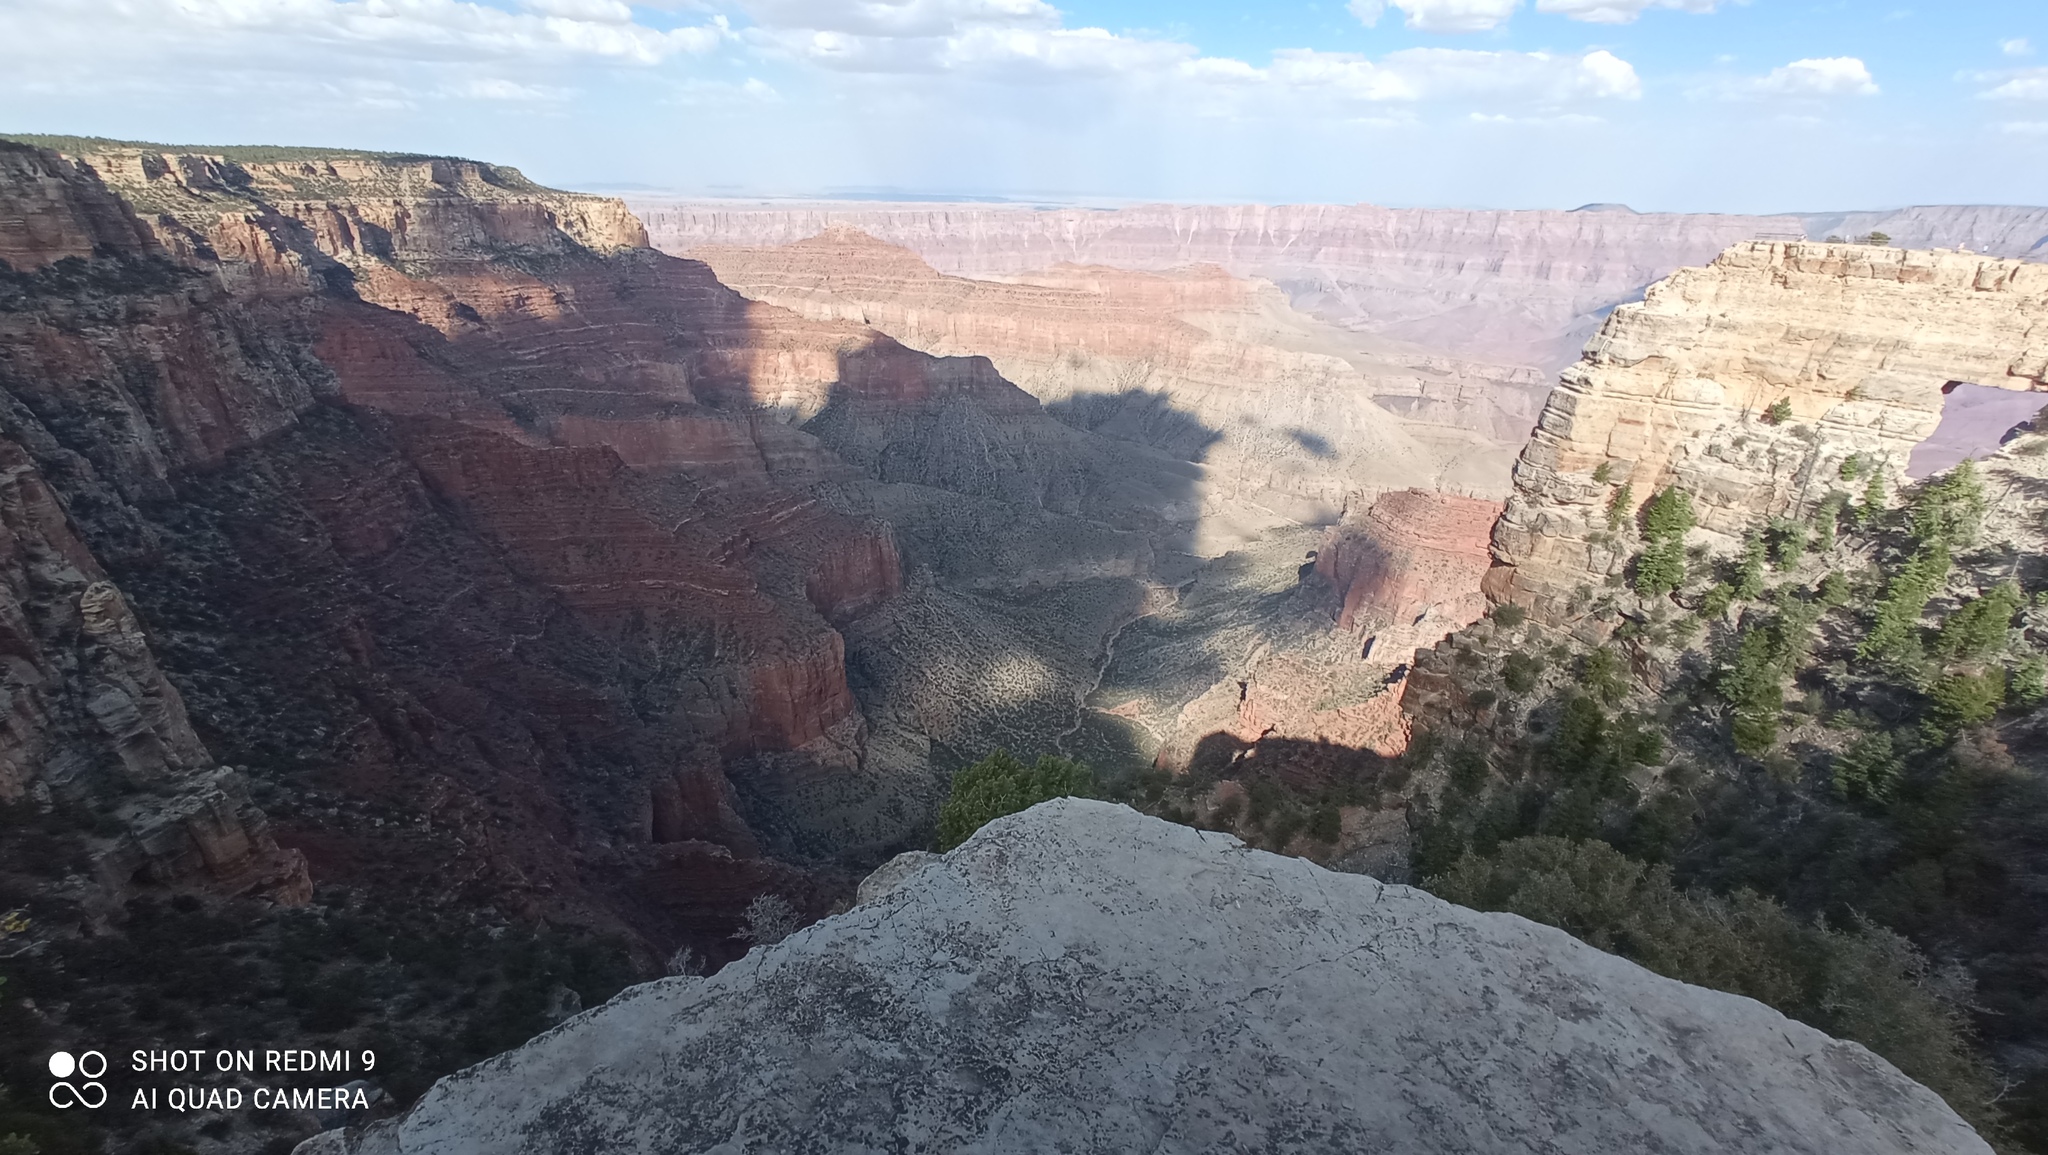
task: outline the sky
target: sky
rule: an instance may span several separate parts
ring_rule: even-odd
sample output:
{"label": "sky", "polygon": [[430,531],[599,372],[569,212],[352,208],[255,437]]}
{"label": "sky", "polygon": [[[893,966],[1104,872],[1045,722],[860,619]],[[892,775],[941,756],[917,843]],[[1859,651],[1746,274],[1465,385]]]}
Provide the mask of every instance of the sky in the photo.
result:
{"label": "sky", "polygon": [[725,196],[988,196],[1051,202],[1350,203],[1532,209],[1610,201],[1649,211],[1825,211],[1928,203],[2048,203],[2048,4],[2040,0],[1312,0],[649,0],[0,0],[0,129],[201,144],[302,144],[454,154],[515,165],[539,181],[573,189]]}

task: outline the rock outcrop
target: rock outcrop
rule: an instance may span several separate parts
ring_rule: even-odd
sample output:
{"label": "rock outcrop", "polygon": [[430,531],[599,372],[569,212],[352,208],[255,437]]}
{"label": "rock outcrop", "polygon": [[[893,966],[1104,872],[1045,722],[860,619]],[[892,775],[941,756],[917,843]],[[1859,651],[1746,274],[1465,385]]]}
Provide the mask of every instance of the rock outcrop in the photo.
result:
{"label": "rock outcrop", "polygon": [[357,1133],[329,1132],[300,1148],[309,1155],[551,1151],[786,1150],[1352,1151],[1987,1152],[1991,1149],[1937,1097],[1858,1045],[1834,1040],[1750,1000],[1676,983],[1517,916],[1475,913],[1410,889],[1247,849],[1234,838],[1166,824],[1105,803],[1061,799],[991,824],[954,853],[904,862],[862,890],[862,904],[703,979],[678,978],[634,988],[522,1048],[442,1081],[405,1115]]}
{"label": "rock outcrop", "polygon": [[1479,587],[1488,567],[1487,538],[1500,510],[1499,504],[1411,488],[1387,494],[1376,500],[1360,519],[1334,529],[1316,557],[1316,573],[1329,583],[1337,595],[1339,628],[1375,634],[1376,646],[1412,650],[1415,644],[1429,644],[1483,616],[1486,606]]}
{"label": "rock outcrop", "polygon": [[[1623,570],[1631,553],[1627,537],[1610,532],[1607,507],[1618,485],[1629,484],[1636,503],[1673,484],[1691,494],[1704,544],[1721,547],[1770,516],[1804,517],[1833,492],[1857,489],[1841,470],[1850,456],[1897,486],[1911,450],[1938,426],[1946,385],[1958,381],[2005,389],[2039,390],[2048,378],[2048,266],[1958,253],[1831,244],[1758,242],[1735,246],[1703,268],[1682,270],[1651,288],[1642,302],[1616,308],[1579,363],[1564,371],[1515,470],[1515,492],[1494,532],[1490,593],[1552,615],[1563,615],[1577,589]],[[1790,410],[1781,422],[1768,414],[1780,401]]]}

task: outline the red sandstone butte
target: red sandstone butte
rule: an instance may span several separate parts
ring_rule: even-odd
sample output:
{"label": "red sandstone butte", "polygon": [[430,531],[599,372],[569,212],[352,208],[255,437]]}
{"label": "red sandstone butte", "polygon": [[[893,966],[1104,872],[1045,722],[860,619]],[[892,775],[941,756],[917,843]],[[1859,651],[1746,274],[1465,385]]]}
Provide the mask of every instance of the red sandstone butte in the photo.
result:
{"label": "red sandstone butte", "polygon": [[[1487,604],[1479,589],[1491,562],[1487,546],[1492,526],[1501,511],[1501,503],[1411,489],[1385,494],[1375,500],[1362,518],[1333,530],[1316,558],[1316,572],[1337,591],[1339,628],[1417,636],[1406,645],[1424,645],[1483,616]],[[1435,637],[1423,639],[1420,633],[1434,630]]]}

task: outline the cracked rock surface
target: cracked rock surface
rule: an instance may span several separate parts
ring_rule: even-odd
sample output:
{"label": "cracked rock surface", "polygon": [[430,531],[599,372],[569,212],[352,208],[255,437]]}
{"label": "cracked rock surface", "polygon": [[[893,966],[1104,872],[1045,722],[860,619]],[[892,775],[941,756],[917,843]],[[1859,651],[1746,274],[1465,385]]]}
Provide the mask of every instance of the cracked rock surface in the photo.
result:
{"label": "cracked rock surface", "polygon": [[954,853],[892,864],[854,907],[704,978],[673,978],[636,987],[517,1050],[442,1081],[406,1115],[361,1132],[328,1132],[300,1148],[315,1155],[496,1152],[1242,1151],[1449,1152],[1990,1152],[1990,1148],[1934,1095],[1858,1045],[1834,1040],[1752,1001],[1671,981],[1517,916],[1471,912],[1412,889],[1336,873],[1099,802],[1064,799],[991,824]]}

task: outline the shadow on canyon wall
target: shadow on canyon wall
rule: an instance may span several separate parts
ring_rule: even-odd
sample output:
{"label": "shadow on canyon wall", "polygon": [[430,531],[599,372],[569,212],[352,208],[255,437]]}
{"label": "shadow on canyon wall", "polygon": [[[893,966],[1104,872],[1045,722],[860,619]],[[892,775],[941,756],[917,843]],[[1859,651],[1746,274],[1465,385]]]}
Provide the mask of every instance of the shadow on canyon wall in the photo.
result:
{"label": "shadow on canyon wall", "polygon": [[[1050,412],[979,358],[930,358],[853,324],[811,322],[729,291],[704,265],[638,248],[603,255],[549,236],[489,253],[435,252],[374,222],[253,210],[205,235],[142,222],[83,171],[0,145],[0,161],[42,166],[42,185],[91,208],[92,247],[0,280],[1,573],[34,629],[5,634],[9,657],[39,664],[7,699],[51,708],[1,719],[0,789],[23,726],[42,728],[51,750],[1,817],[57,832],[0,847],[0,910],[28,907],[58,966],[28,974],[19,989],[52,1006],[75,1005],[82,974],[110,993],[67,1030],[154,1031],[144,1010],[216,1028],[218,997],[255,1007],[247,1030],[301,1029],[326,1041],[385,1031],[400,1094],[545,1027],[561,988],[593,1000],[617,988],[602,938],[623,944],[642,978],[677,956],[711,967],[741,955],[747,905],[775,895],[808,920],[846,900],[858,875],[896,850],[924,846],[951,771],[991,750],[1078,753],[1119,779],[1155,765],[1159,745],[1111,720],[1102,675],[1119,655],[1166,711],[1227,683],[1233,653],[1330,634],[1300,592],[1306,528],[1239,557],[1195,558],[1207,457],[1222,435],[1159,395],[1133,391]],[[271,907],[193,862],[170,884],[138,870],[107,895],[62,895],[30,857],[86,865],[162,787],[129,772],[156,724],[203,763],[235,768],[280,847],[303,855],[312,885]],[[113,647],[175,689],[176,710],[113,712],[91,665]],[[122,936],[174,898],[218,921],[153,967]],[[134,635],[103,644],[82,632],[82,596],[100,572],[135,609]],[[506,945],[526,931],[571,935],[530,959]],[[1119,653],[1116,640],[1163,607],[1178,614]],[[215,987],[197,979],[243,948],[251,961]],[[1207,750],[1242,769],[1245,742],[1218,733]],[[81,544],[9,550],[68,525]],[[1316,748],[1298,762],[1348,767],[1343,750]],[[435,214],[489,213],[437,200]],[[185,247],[151,247],[151,227]]]}

